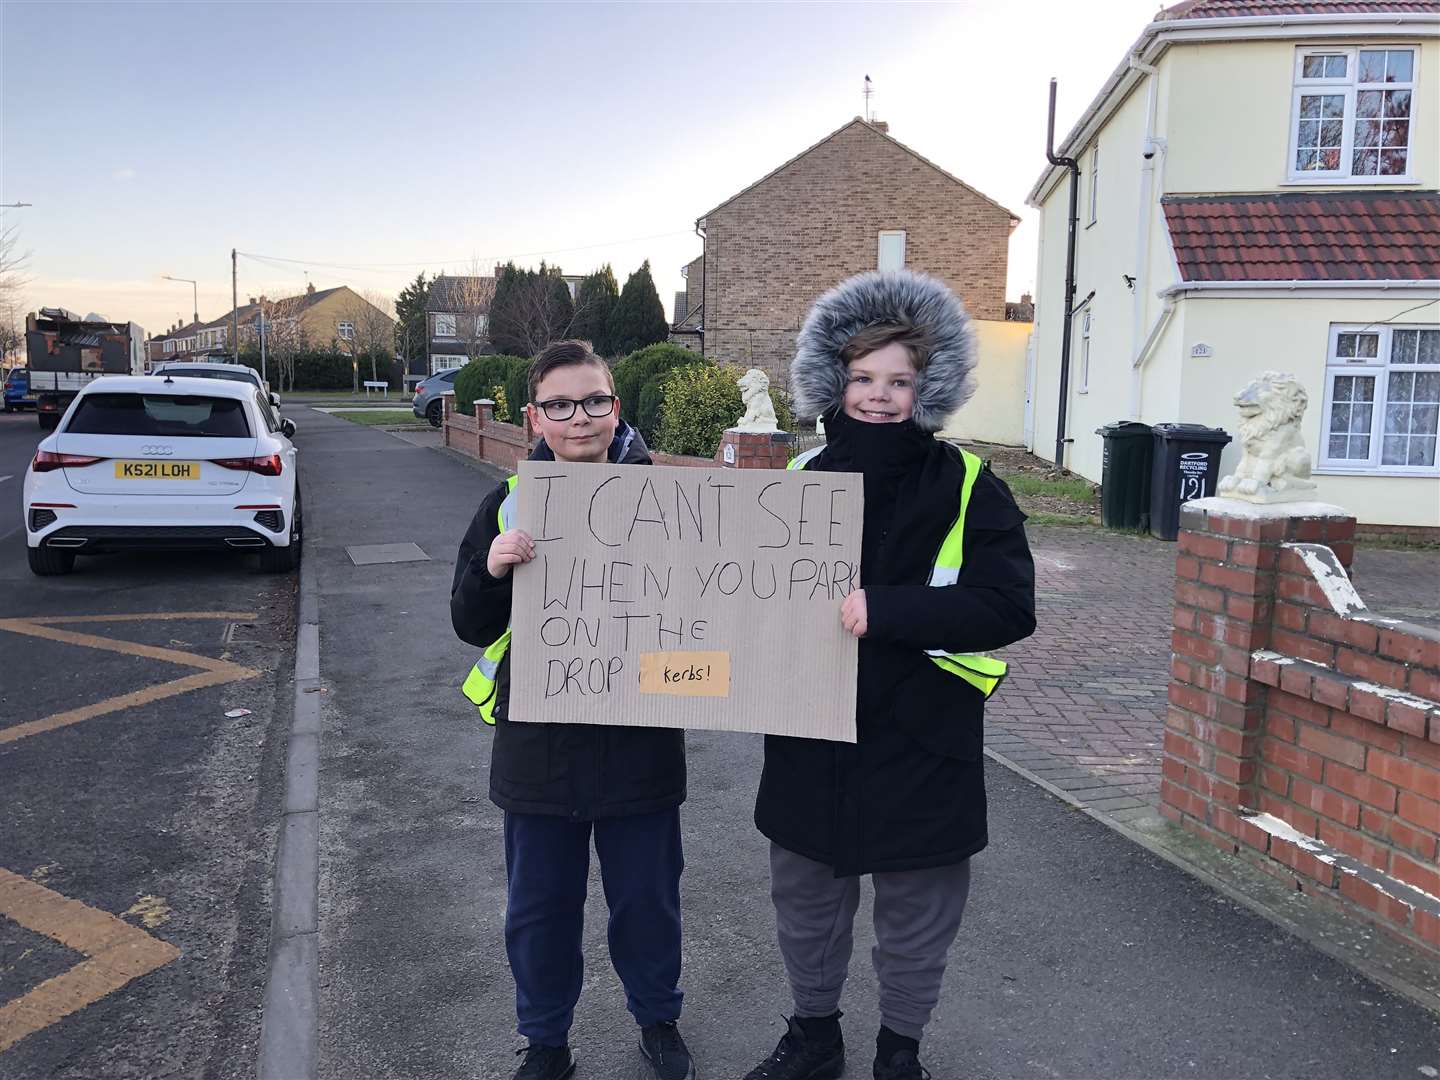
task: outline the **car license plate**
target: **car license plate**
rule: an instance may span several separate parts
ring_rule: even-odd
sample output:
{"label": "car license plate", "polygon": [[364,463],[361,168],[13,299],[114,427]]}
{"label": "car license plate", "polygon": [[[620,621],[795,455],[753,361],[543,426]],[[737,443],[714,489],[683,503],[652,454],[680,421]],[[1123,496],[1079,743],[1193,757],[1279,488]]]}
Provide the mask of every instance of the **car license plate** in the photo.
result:
{"label": "car license plate", "polygon": [[119,479],[153,479],[198,480],[200,476],[200,462],[140,461],[115,461],[115,477]]}

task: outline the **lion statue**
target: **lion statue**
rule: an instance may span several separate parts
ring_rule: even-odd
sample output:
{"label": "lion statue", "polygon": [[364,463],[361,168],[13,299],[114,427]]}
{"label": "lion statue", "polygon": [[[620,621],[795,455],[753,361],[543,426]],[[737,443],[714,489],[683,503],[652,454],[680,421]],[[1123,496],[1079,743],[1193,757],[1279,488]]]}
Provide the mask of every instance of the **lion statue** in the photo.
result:
{"label": "lion statue", "polygon": [[775,432],[779,430],[777,417],[769,393],[769,378],[763,370],[751,367],[737,382],[746,411],[734,430],[745,432]]}
{"label": "lion statue", "polygon": [[1311,473],[1310,455],[1301,436],[1301,420],[1308,404],[1307,392],[1291,374],[1268,371],[1237,393],[1233,399],[1241,417],[1239,428],[1242,457],[1234,473],[1218,482],[1218,495],[1262,503],[1295,501],[1310,497],[1316,486],[1308,479]]}

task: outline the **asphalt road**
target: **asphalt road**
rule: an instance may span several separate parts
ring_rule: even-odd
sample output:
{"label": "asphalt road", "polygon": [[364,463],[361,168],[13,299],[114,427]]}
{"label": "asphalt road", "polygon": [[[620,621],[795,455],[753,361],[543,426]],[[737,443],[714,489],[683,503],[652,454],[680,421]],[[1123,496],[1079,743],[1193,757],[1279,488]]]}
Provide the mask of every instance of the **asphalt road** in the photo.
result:
{"label": "asphalt road", "polygon": [[[253,1077],[270,926],[269,887],[293,662],[295,576],[264,576],[248,560],[227,555],[120,555],[81,559],[69,577],[38,578],[27,566],[20,501],[22,473],[41,435],[32,414],[0,415],[0,1075],[6,1078]],[[214,684],[181,692],[164,684],[212,671]]]}
{"label": "asphalt road", "polygon": [[[512,987],[503,948],[504,867],[500,812],[485,798],[490,740],[456,687],[475,657],[449,627],[448,596],[454,553],[475,506],[499,476],[385,434],[312,413],[300,414],[311,484],[328,494],[324,507],[308,506],[307,556],[318,579],[322,678],[326,685],[321,771],[320,1076],[325,1080],[373,1078],[506,1078],[516,1066]],[[1002,768],[990,767],[992,846],[975,859],[974,891],[924,1056],[936,1078],[1110,1080],[1303,1078],[1307,1080],[1414,1079],[1440,1067],[1440,1028],[1435,1015],[1399,998]],[[762,743],[754,736],[695,732],[688,741],[692,793],[682,815],[686,843],[684,1029],[705,1078],[738,1078],[773,1046],[789,1003],[774,942],[764,842],[750,823]],[[587,980],[572,1037],[585,1080],[624,1080],[645,1076],[605,945],[605,907],[593,871],[586,931]],[[868,1076],[877,1016],[866,896],[843,1021],[854,1056],[849,1076]],[[345,554],[348,544],[408,542],[421,548],[422,561],[359,567]]]}

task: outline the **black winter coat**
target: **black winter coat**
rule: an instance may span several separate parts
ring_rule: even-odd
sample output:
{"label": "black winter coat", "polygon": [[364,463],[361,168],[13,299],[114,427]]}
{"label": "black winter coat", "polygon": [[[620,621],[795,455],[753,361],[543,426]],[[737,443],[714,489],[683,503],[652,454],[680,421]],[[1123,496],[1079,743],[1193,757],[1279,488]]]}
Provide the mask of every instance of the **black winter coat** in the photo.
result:
{"label": "black winter coat", "polygon": [[955,586],[931,587],[928,582],[936,553],[957,515],[965,464],[956,450],[909,426],[907,460],[887,475],[862,468],[866,455],[847,455],[846,425],[873,427],[840,416],[827,423],[832,443],[808,465],[809,469],[867,472],[861,582],[867,600],[868,634],[859,642],[856,745],[767,735],[764,768],[755,811],[756,827],[779,846],[834,867],[836,877],[941,866],[963,861],[988,842],[983,767],[983,695],[961,679],[940,669],[922,651],[985,652],[1027,637],[1034,629],[1034,570],[1020,512],[1004,483],[987,468],[976,479],[967,513],[961,574]]}
{"label": "black winter coat", "polygon": [[[500,807],[510,812],[567,816],[574,821],[642,814],[677,806],[686,796],[685,736],[681,730],[570,724],[519,723],[508,721],[510,654],[499,666],[489,796]],[[498,509],[508,490],[503,483],[481,503],[461,545],[452,586],[451,609],[453,627],[460,638],[482,650],[502,635],[510,622],[513,573],[497,580],[489,574],[486,564],[490,544],[499,532]],[[623,423],[610,449],[611,462],[650,465],[651,459],[641,435]],[[553,454],[542,440],[531,455],[531,460],[553,460]]]}

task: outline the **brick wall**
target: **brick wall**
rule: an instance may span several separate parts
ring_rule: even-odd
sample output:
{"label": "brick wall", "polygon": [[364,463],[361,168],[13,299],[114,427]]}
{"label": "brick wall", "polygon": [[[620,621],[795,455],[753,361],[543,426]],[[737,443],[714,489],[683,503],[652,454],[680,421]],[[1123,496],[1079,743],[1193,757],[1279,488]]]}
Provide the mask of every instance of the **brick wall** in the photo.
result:
{"label": "brick wall", "polygon": [[705,316],[706,352],[717,359],[766,368],[773,378],[781,375],[793,352],[794,337],[810,305],[822,292],[850,275],[877,267],[879,231],[906,230],[906,266],[935,275],[953,287],[977,318],[1004,320],[1010,213],[958,182],[858,119],[706,217]]}
{"label": "brick wall", "polygon": [[1190,504],[1183,510],[1175,592],[1172,670],[1161,796],[1161,812],[1192,832],[1440,958],[1440,632],[1370,614],[1344,572],[1352,555],[1355,520],[1340,510],[1310,507],[1293,516],[1258,516],[1243,504],[1216,498]]}
{"label": "brick wall", "polygon": [[444,399],[443,441],[446,447],[511,471],[518,469],[518,462],[527,458],[538,440],[530,430],[528,420],[521,426],[497,421],[493,418],[493,402],[484,401],[476,403],[476,416],[470,416],[454,411],[453,396],[447,395]]}
{"label": "brick wall", "polygon": [[[493,420],[493,402],[476,402],[477,416],[470,416],[454,411],[452,395],[444,397],[443,443],[445,447],[512,472],[517,471],[519,462],[528,458],[538,441],[538,436],[530,429],[528,419],[522,427]],[[713,458],[673,455],[651,450],[654,464],[706,468],[785,468],[794,448],[794,436],[787,433],[763,434],[726,432]],[[724,461],[726,445],[734,447],[733,461]]]}
{"label": "brick wall", "polygon": [[[683,311],[677,312],[674,317],[677,323],[684,319],[700,303],[702,286],[704,282],[704,271],[703,267],[704,255],[698,256],[687,265],[686,276],[685,306]],[[693,320],[686,325],[693,325]]]}

